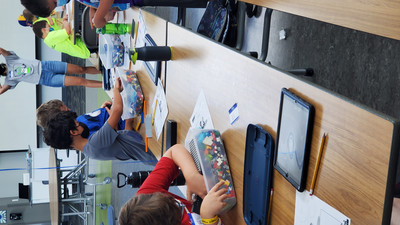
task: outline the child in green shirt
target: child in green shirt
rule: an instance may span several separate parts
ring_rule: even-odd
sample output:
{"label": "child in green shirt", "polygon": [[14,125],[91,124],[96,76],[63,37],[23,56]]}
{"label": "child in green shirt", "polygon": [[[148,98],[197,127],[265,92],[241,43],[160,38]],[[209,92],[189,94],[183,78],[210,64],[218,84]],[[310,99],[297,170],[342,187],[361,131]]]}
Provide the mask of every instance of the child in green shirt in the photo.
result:
{"label": "child in green shirt", "polygon": [[[65,16],[62,23],[63,27],[57,30],[56,31],[57,27],[51,27],[48,19],[46,18],[35,21],[32,27],[35,34],[38,38],[44,39],[44,43],[57,51],[76,57],[85,59],[90,57],[90,51],[79,37],[76,38],[76,44],[73,43],[70,38],[71,32],[71,28],[68,22],[68,18],[69,17]],[[56,22],[52,21],[56,24]]]}

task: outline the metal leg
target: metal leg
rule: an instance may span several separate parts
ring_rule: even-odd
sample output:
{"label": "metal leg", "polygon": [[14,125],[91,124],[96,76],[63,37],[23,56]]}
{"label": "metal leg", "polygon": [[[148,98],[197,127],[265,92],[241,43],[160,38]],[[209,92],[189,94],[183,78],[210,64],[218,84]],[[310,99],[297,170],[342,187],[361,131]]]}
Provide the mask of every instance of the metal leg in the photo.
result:
{"label": "metal leg", "polygon": [[84,184],[94,186],[107,184],[111,183],[112,179],[109,177],[105,177],[103,182],[99,183],[86,183]]}
{"label": "metal leg", "polygon": [[92,217],[93,225],[96,225],[96,185],[94,185],[93,188],[93,210]]}
{"label": "metal leg", "polygon": [[242,2],[243,1],[238,1],[237,18],[237,26],[238,24],[237,33],[237,39],[236,46],[235,48],[240,51],[242,49],[244,40],[245,21],[245,15],[246,7],[246,3]]}
{"label": "metal leg", "polygon": [[80,197],[76,197],[78,198],[74,198],[62,199],[61,202],[70,203],[79,203],[84,202],[90,200],[90,198]]}
{"label": "metal leg", "polygon": [[313,76],[314,72],[315,71],[311,68],[307,68],[303,69],[292,69],[287,71],[295,75],[309,76]]}
{"label": "metal leg", "polygon": [[86,202],[83,206],[83,212],[81,212],[72,205],[68,205],[69,209],[73,212],[69,213],[63,213],[62,216],[78,216],[83,220],[86,225],[87,223],[87,217],[89,213],[90,215],[90,212],[88,212],[86,206]]}
{"label": "metal leg", "polygon": [[266,8],[264,19],[264,25],[262,42],[262,46],[260,55],[258,59],[264,62],[267,57],[269,45],[269,41],[270,27],[271,21],[272,9]]}
{"label": "metal leg", "polygon": [[75,169],[70,172],[65,176],[61,179],[61,183],[68,183],[72,178],[76,176],[80,173],[81,173],[82,169],[86,166],[87,162],[87,158],[83,159]]}
{"label": "metal leg", "polygon": [[186,22],[186,8],[182,7],[178,7],[178,14],[176,24],[180,24],[181,26],[185,26]]}

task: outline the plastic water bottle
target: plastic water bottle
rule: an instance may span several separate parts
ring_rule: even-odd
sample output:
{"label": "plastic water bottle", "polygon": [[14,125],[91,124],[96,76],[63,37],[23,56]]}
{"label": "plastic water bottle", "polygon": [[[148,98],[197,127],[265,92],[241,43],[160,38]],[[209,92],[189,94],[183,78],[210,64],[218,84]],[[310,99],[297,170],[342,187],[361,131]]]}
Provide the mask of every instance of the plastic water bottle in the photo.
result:
{"label": "plastic water bottle", "polygon": [[98,28],[97,31],[98,34],[124,34],[131,33],[132,27],[132,25],[131,24],[113,23],[108,23],[102,28]]}

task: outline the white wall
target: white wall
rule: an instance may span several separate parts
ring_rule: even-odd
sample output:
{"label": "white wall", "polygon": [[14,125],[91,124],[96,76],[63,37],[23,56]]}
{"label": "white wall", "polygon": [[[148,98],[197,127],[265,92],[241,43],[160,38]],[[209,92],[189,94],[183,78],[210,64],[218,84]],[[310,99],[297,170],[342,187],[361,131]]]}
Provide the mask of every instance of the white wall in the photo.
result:
{"label": "white wall", "polygon": [[[51,87],[45,86],[41,86],[42,97],[40,100],[42,101],[38,103],[40,104],[53,99],[57,99],[61,100],[62,96],[62,89],[60,88]],[[39,40],[41,41],[40,52],[41,50],[41,60],[44,61],[61,61],[61,53],[52,49],[45,44],[43,40]]]}
{"label": "white wall", "polygon": [[[0,198],[11,197],[18,197],[18,183],[23,183],[23,173],[28,172],[25,170],[10,170],[8,171],[0,171],[0,179],[1,183],[0,188]],[[21,152],[1,153],[0,151],[0,170],[9,169],[27,168],[27,162],[25,158],[26,154],[25,152]]]}
{"label": "white wall", "polygon": [[[36,101],[36,85],[25,83],[20,83],[14,90],[10,90],[2,95],[0,97],[1,106],[0,111],[0,151],[4,150],[27,149],[29,145],[36,146],[36,123],[35,119]],[[18,16],[23,12],[23,7],[18,0],[0,0],[2,11],[0,14],[0,47],[13,51],[22,58],[35,58],[35,40],[33,32],[30,28],[20,26],[18,22]],[[4,58],[0,56],[0,62],[5,62]],[[0,82],[4,84],[4,79],[1,77]]]}

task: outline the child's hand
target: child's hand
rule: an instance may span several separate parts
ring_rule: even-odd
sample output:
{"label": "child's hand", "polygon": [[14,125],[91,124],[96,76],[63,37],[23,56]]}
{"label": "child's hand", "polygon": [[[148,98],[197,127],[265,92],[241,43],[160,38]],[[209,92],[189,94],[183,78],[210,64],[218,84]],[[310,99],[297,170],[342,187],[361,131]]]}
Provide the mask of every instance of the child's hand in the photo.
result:
{"label": "child's hand", "polygon": [[8,51],[0,47],[0,55],[7,56],[9,56],[11,53]]}
{"label": "child's hand", "polygon": [[110,109],[112,105],[112,102],[110,101],[105,101],[101,106],[101,108],[105,108],[108,113],[110,114]]}
{"label": "child's hand", "polygon": [[106,101],[102,104],[100,108],[105,108],[112,105],[112,102],[107,100],[108,101]]}
{"label": "child's hand", "polygon": [[110,11],[106,14],[105,19],[106,21],[110,21],[114,19],[116,13],[111,11]]}
{"label": "child's hand", "polygon": [[206,219],[215,217],[226,205],[226,203],[222,201],[224,200],[228,197],[226,193],[228,189],[224,188],[218,189],[224,184],[224,180],[222,180],[214,186],[205,197],[201,205],[200,213],[201,217]]}
{"label": "child's hand", "polygon": [[94,21],[93,23],[94,16],[96,12],[96,9],[92,7],[90,7],[89,15],[89,19],[91,27],[92,30],[94,27]]}
{"label": "child's hand", "polygon": [[123,91],[123,87],[121,82],[121,78],[119,77],[117,78],[116,79],[114,87],[114,90],[119,90],[117,91],[121,92]]}
{"label": "child's hand", "polygon": [[53,26],[54,24],[54,22],[50,16],[48,17],[47,18],[48,22],[50,26]]}
{"label": "child's hand", "polygon": [[68,19],[65,19],[62,21],[63,27],[69,36],[71,33],[71,27],[68,21]]}

